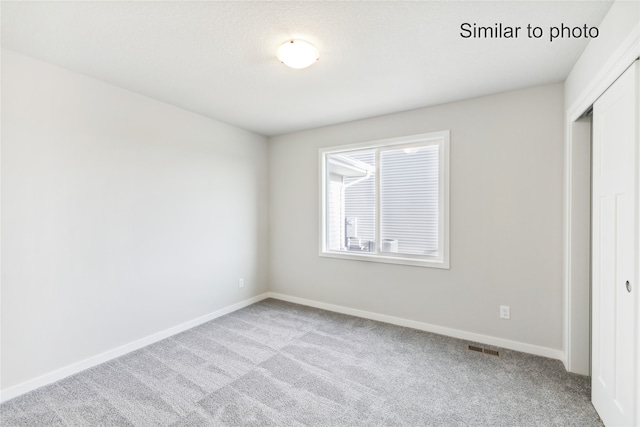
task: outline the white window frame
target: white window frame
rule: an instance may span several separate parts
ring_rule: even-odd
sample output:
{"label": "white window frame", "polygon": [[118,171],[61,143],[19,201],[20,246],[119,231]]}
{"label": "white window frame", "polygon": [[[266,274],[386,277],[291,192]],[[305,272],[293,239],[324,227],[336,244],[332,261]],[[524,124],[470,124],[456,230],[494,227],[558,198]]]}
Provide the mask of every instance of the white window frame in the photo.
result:
{"label": "white window frame", "polygon": [[[407,265],[445,269],[449,269],[449,188],[450,150],[449,146],[450,130],[441,131],[359,143],[323,148],[319,149],[319,157],[320,185],[319,190],[320,200],[319,255],[324,257]],[[418,143],[434,144],[439,146],[439,216],[441,220],[439,224],[439,245],[437,257],[425,256],[416,256],[405,254],[391,255],[385,252],[376,251],[376,253],[336,251],[327,248],[327,179],[326,160],[327,156],[360,149],[378,149],[384,147],[402,148],[406,145],[420,144]],[[380,197],[380,174],[376,172],[376,245],[379,245]],[[375,171],[379,170],[378,164]]]}

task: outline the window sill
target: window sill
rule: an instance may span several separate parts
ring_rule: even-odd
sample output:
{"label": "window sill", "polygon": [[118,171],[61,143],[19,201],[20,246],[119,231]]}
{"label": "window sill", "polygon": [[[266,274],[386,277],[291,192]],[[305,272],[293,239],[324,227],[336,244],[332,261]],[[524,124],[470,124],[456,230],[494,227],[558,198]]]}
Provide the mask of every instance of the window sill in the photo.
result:
{"label": "window sill", "polygon": [[405,265],[431,268],[446,269],[450,269],[448,261],[439,259],[427,259],[405,258],[397,256],[386,256],[378,254],[362,253],[357,253],[326,251],[320,251],[319,256],[324,257],[360,261],[381,263]]}

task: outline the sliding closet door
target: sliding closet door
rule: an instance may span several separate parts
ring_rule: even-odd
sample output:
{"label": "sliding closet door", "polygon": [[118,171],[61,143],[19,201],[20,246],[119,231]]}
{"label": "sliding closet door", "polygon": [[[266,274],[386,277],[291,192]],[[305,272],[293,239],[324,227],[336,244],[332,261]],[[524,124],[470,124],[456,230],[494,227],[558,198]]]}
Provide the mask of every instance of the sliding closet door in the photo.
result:
{"label": "sliding closet door", "polygon": [[638,135],[640,115],[639,106],[639,66],[637,61],[595,102],[593,110],[593,177],[592,240],[592,402],[606,426],[635,426],[640,424],[638,417],[640,360],[638,337],[640,333],[638,264],[640,260],[639,241],[639,177],[638,173],[639,145]]}

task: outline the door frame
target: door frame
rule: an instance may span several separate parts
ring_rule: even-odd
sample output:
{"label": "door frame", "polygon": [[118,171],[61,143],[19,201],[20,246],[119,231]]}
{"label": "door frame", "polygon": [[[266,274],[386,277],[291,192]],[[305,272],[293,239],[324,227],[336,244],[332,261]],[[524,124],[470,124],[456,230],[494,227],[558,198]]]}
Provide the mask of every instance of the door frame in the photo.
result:
{"label": "door frame", "polygon": [[[633,30],[604,64],[596,75],[588,84],[574,103],[566,109],[565,126],[564,225],[564,251],[563,268],[564,300],[563,363],[568,371],[586,375],[590,375],[590,339],[585,339],[585,335],[590,338],[590,287],[590,262],[585,262],[585,253],[590,254],[590,209],[584,210],[584,195],[587,190],[590,195],[591,181],[591,172],[585,179],[584,168],[588,167],[590,172],[590,132],[586,132],[585,123],[580,120],[597,99],[640,55],[640,23]],[[589,227],[589,238],[585,239],[584,232],[585,226]],[[585,319],[585,309],[589,314]],[[589,154],[584,152],[588,146]]]}

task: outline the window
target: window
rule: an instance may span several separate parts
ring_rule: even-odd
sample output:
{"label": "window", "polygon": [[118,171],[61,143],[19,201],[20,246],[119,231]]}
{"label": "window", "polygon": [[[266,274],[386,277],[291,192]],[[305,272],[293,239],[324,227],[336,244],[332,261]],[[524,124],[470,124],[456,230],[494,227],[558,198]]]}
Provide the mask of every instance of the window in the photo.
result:
{"label": "window", "polygon": [[449,268],[448,246],[449,162],[449,131],[445,131],[324,149],[320,150],[321,176],[321,216],[320,255],[323,256],[443,268]]}

